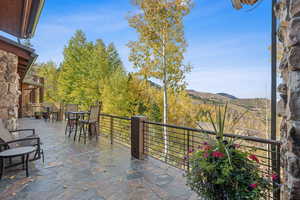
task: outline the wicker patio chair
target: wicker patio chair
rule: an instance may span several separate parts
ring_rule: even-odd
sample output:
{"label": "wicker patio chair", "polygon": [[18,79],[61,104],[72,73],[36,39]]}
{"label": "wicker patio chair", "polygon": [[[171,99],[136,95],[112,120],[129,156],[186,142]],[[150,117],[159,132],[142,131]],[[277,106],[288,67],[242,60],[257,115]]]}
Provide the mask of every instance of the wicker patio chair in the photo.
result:
{"label": "wicker patio chair", "polygon": [[[41,145],[40,138],[35,134],[35,130],[33,129],[21,129],[12,131],[8,131],[4,126],[1,119],[0,120],[0,151],[1,151],[18,147],[31,146],[32,146],[36,147],[36,151],[30,154],[29,159],[31,161],[37,160],[41,158],[42,158],[44,163],[44,154],[42,148],[41,150]],[[9,159],[9,163],[6,167],[11,167],[22,164],[24,162],[17,157],[13,159],[15,160]]]}

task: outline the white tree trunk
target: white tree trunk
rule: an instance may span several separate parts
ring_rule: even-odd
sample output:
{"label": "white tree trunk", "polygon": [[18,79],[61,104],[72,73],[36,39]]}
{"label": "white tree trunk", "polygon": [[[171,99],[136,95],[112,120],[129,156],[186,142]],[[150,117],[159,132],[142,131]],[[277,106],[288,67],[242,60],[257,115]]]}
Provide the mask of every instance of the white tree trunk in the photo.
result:
{"label": "white tree trunk", "polygon": [[[164,89],[163,94],[164,92],[163,105],[164,110],[163,117],[163,123],[166,124],[168,123],[168,93],[167,89],[168,91],[167,84],[167,74],[165,69],[164,71]],[[167,127],[165,126],[164,125],[164,130],[163,134],[164,138],[164,155],[166,159],[167,157],[168,141],[167,131]]]}
{"label": "white tree trunk", "polygon": [[[165,47],[165,38],[163,38],[163,46],[162,53],[163,58],[162,62],[163,68],[163,123],[166,124],[168,123],[168,91],[167,74],[166,56]],[[168,141],[167,128],[168,127],[164,126],[163,134],[164,142],[164,155],[165,159],[167,159],[168,147]]]}

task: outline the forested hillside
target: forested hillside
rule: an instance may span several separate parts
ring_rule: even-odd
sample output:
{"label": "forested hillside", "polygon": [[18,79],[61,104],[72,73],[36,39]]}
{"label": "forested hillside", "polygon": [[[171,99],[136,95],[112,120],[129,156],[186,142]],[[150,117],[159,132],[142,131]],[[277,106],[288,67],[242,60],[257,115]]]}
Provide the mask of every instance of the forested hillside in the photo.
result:
{"label": "forested hillside", "polygon": [[[113,44],[106,44],[100,39],[95,42],[88,41],[85,35],[82,31],[77,31],[65,47],[64,52],[64,60],[59,66],[52,62],[36,64],[32,70],[36,70],[39,75],[45,78],[45,101],[54,103],[58,106],[62,104],[73,103],[79,104],[81,109],[86,110],[91,105],[99,101],[103,103],[102,112],[122,116],[130,117],[136,115],[145,115],[150,121],[162,122],[163,110],[163,94],[161,85],[153,82],[138,73],[130,73],[126,71],[120,58],[117,50]],[[207,112],[214,112],[216,105],[220,105],[229,104],[229,111],[230,115],[228,121],[235,119],[238,115],[245,114],[235,130],[229,130],[240,134],[249,135],[255,135],[261,137],[265,137],[267,120],[266,114],[269,108],[269,100],[263,99],[243,99],[233,98],[228,95],[213,94],[184,89],[174,90],[170,88],[168,91],[169,114],[168,118],[169,124],[198,128],[211,129],[208,125],[209,121],[207,117]]]}
{"label": "forested hillside", "polygon": [[[187,46],[184,31],[184,17],[188,15],[193,6],[192,1],[187,0],[184,4],[180,1],[134,1],[133,5],[140,11],[128,16],[128,24],[137,34],[136,41],[129,41],[127,45],[130,51],[128,58],[132,65],[127,67],[134,72],[128,72],[121,61],[118,51],[113,43],[107,44],[100,38],[90,42],[82,30],[77,30],[64,47],[63,60],[59,65],[53,62],[35,64],[34,70],[45,79],[45,101],[54,103],[58,106],[72,103],[80,105],[80,109],[86,110],[97,102],[102,102],[102,112],[114,115],[130,117],[136,115],[144,115],[151,121],[195,128],[211,129],[209,123],[208,114],[216,112],[216,106],[228,104],[228,117],[225,124],[227,132],[264,137],[267,131],[268,111],[268,101],[263,99],[240,99],[224,93],[213,94],[187,90],[186,74],[190,72],[192,65],[184,63]],[[230,123],[241,117],[234,129],[230,128]],[[167,131],[164,127],[163,134],[164,140],[167,141]],[[167,146],[165,141],[165,151]]]}
{"label": "forested hillside", "polygon": [[242,113],[246,112],[245,116],[241,120],[237,129],[242,130],[240,134],[249,135],[255,135],[261,137],[266,137],[269,128],[270,118],[270,105],[271,103],[269,99],[263,98],[238,98],[232,95],[224,93],[219,93],[215,94],[211,93],[200,92],[193,90],[187,90],[189,95],[192,99],[193,103],[201,106],[205,105],[208,107],[211,105],[224,105],[228,102],[230,109],[231,107],[231,112]]}

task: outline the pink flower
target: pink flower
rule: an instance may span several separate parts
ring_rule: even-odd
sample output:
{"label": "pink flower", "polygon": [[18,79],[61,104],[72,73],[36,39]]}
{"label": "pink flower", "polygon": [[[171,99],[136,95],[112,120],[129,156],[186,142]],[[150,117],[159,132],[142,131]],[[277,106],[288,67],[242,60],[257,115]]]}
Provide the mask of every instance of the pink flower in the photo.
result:
{"label": "pink flower", "polygon": [[188,153],[193,153],[194,151],[194,149],[189,149]]}
{"label": "pink flower", "polygon": [[208,158],[209,157],[209,153],[205,152],[203,155],[204,158]]}
{"label": "pink flower", "polygon": [[270,175],[273,181],[277,180],[278,179],[278,175],[274,173]]}
{"label": "pink flower", "polygon": [[204,145],[203,149],[206,151],[210,150],[211,148],[211,146],[209,145]]}
{"label": "pink flower", "polygon": [[240,148],[240,144],[234,144],[235,149],[236,148]]}
{"label": "pink flower", "polygon": [[249,154],[249,159],[250,159],[258,163],[259,163],[259,160],[255,155],[251,154],[250,156]]}
{"label": "pink flower", "polygon": [[250,184],[249,186],[253,189],[255,189],[257,186],[257,184]]}
{"label": "pink flower", "polygon": [[212,156],[217,158],[221,158],[225,156],[222,152],[217,151],[213,151],[215,152],[212,152]]}

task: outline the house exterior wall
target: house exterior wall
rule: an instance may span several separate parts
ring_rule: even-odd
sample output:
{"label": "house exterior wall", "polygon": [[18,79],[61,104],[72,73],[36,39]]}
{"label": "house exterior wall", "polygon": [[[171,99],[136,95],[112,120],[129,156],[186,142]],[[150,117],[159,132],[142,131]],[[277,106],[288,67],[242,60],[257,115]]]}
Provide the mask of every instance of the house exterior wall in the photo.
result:
{"label": "house exterior wall", "polygon": [[21,109],[21,116],[24,117],[30,117],[34,116],[34,112],[41,111],[41,95],[40,91],[42,87],[37,87],[37,86],[24,83],[22,83],[22,92],[21,97],[22,99],[20,107]]}
{"label": "house exterior wall", "polygon": [[13,130],[17,128],[18,108],[19,97],[20,93],[19,88],[19,76],[17,72],[18,68],[18,57],[15,55],[2,50],[0,50],[0,119],[2,119],[5,125],[9,130]]}
{"label": "house exterior wall", "polygon": [[280,129],[281,133],[282,149],[282,155],[284,174],[284,187],[282,187],[283,195],[282,199],[287,200],[293,200],[300,199],[300,16],[300,0],[282,0],[277,3],[275,10],[276,9],[277,16],[280,22],[278,33],[278,38],[283,47],[283,51],[281,61],[278,67],[282,78],[282,82],[279,86],[278,89],[281,99],[278,104],[278,114],[282,117],[282,121]]}

